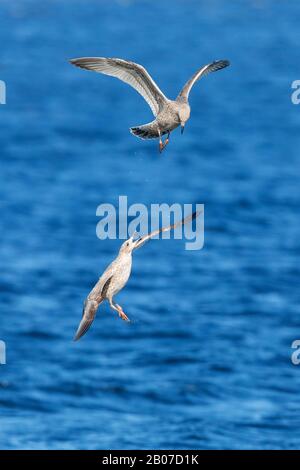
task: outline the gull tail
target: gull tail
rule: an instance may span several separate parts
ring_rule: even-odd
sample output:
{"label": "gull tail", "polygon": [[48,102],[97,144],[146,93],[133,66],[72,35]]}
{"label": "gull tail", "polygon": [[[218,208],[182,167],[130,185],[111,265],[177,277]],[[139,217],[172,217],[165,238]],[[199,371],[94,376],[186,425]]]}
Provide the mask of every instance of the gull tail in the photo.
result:
{"label": "gull tail", "polygon": [[74,338],[74,341],[77,341],[87,332],[94,320],[99,306],[102,301],[98,302],[94,300],[86,299],[85,304],[84,302],[83,314],[82,319],[80,323]]}
{"label": "gull tail", "polygon": [[156,120],[153,121],[147,124],[135,127],[130,127],[130,132],[134,135],[142,139],[150,139],[159,138],[158,127]]}

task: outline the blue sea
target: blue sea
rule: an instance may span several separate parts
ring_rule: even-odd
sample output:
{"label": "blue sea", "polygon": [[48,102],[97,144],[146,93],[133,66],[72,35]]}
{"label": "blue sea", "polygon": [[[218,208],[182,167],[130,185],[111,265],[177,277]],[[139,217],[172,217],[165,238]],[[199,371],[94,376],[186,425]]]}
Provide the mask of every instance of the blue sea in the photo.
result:
{"label": "blue sea", "polygon": [[[0,105],[1,147],[0,339],[6,343],[6,365],[0,365],[0,449],[295,449],[300,447],[300,366],[292,365],[292,342],[300,338],[300,218],[300,167],[299,144],[300,107],[291,103],[292,82],[300,78],[299,45],[300,2],[295,0],[193,1],[161,1],[2,0],[0,12],[0,80],[6,81],[7,105]],[[183,240],[153,240],[134,254],[133,273],[126,287],[116,298],[132,321],[131,325],[120,320],[107,304],[103,304],[90,331],[76,344],[72,340],[81,317],[83,300],[120,248],[121,240],[100,240],[96,235],[98,204],[106,203],[117,205],[120,194],[128,197],[128,204],[176,203],[205,205],[205,242],[202,251],[187,251]],[[67,60],[82,56],[120,57],[143,64],[167,96],[174,99],[187,79],[201,66],[216,59],[230,59],[231,67],[205,77],[195,85],[190,96],[192,113],[183,135],[174,130],[168,147],[160,156],[156,141],[142,141],[129,134],[129,127],[152,121],[151,109],[135,91],[116,79],[74,68]]]}

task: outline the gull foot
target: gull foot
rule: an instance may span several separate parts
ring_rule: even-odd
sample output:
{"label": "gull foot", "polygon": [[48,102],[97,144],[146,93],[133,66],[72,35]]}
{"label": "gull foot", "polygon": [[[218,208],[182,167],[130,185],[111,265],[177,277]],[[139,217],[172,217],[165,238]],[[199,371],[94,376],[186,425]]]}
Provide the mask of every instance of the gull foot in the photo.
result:
{"label": "gull foot", "polygon": [[121,312],[120,310],[119,315],[122,319],[123,320],[127,322],[130,322],[130,320],[127,316],[122,310]]}
{"label": "gull foot", "polygon": [[116,307],[119,315],[124,321],[130,322],[129,318],[127,316],[124,312],[121,306],[117,304],[116,303]]}

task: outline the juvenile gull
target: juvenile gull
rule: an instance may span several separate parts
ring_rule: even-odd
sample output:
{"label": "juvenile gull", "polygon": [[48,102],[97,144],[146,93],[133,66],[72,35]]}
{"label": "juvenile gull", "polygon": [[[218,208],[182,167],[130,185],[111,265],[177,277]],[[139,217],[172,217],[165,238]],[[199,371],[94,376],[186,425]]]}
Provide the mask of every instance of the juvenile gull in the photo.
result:
{"label": "juvenile gull", "polygon": [[131,274],[132,262],[132,251],[139,248],[147,241],[160,233],[172,230],[196,218],[201,212],[197,211],[176,223],[154,231],[134,241],[134,235],[127,240],[122,244],[117,257],[106,269],[84,302],[83,315],[74,339],[76,341],[80,339],[87,331],[90,327],[95,318],[98,307],[104,300],[108,300],[111,308],[116,311],[123,320],[129,321],[121,306],[114,302],[113,298],[126,284]]}
{"label": "juvenile gull", "polygon": [[[204,66],[197,71],[184,86],[175,101],[168,99],[159,88],[150,75],[144,67],[136,63],[115,58],[91,57],[77,58],[70,60],[72,64],[81,68],[91,70],[108,75],[116,77],[133,87],[136,91],[142,95],[150,107],[155,117],[153,121],[147,124],[130,128],[131,133],[138,137],[145,139],[159,138],[159,150],[162,151],[169,142],[170,133],[181,124],[181,133],[183,133],[185,124],[190,116],[190,108],[188,100],[189,94],[195,82],[208,73],[217,71],[230,65],[229,60],[218,60]],[[168,134],[164,143],[162,140],[162,135]]]}

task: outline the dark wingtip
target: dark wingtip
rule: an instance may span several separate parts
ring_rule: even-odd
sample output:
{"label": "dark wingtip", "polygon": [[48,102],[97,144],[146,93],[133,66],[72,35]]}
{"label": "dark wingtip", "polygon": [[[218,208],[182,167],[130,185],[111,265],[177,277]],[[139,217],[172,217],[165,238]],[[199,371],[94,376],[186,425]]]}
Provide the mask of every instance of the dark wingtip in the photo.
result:
{"label": "dark wingtip", "polygon": [[78,341],[83,335],[87,332],[91,325],[91,323],[83,324],[83,325],[80,323],[79,327],[73,339],[74,342]]}
{"label": "dark wingtip", "polygon": [[69,63],[77,67],[82,67],[79,59],[69,59]]}
{"label": "dark wingtip", "polygon": [[192,221],[198,217],[202,212],[203,214],[203,209],[199,210],[197,210],[192,213],[190,220]]}
{"label": "dark wingtip", "polygon": [[203,211],[204,210],[196,210],[198,211],[194,211],[191,217],[191,220],[193,220],[197,218]]}
{"label": "dark wingtip", "polygon": [[84,69],[88,69],[87,68],[84,63],[83,59],[79,59],[75,58],[73,59],[69,59],[69,63],[73,65],[74,66]]}
{"label": "dark wingtip", "polygon": [[82,335],[80,333],[79,335],[79,330],[77,330],[77,331],[73,338],[73,341],[76,342],[80,339]]}
{"label": "dark wingtip", "polygon": [[215,61],[222,66],[222,68],[228,67],[230,65],[230,61],[226,59],[222,60]]}
{"label": "dark wingtip", "polygon": [[73,339],[74,342],[78,341],[86,332],[89,328],[90,324],[87,324],[82,320],[80,323],[78,328]]}
{"label": "dark wingtip", "polygon": [[181,220],[181,224],[184,224],[192,221],[198,217],[203,211],[204,210],[197,210],[195,211],[190,215],[186,217]]}

